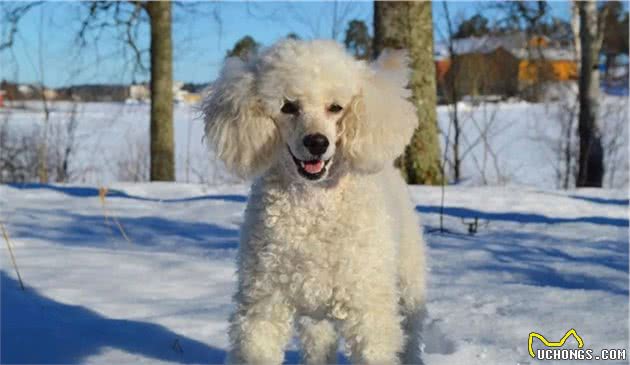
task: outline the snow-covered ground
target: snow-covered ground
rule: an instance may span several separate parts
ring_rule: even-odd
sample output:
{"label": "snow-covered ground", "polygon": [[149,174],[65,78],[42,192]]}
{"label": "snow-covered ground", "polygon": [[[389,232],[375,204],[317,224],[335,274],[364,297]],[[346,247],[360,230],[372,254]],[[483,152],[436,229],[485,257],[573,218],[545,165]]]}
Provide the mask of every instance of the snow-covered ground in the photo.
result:
{"label": "snow-covered ground", "polygon": [[[233,307],[231,296],[235,286],[234,263],[237,247],[238,228],[246,202],[247,186],[214,187],[190,184],[113,184],[106,200],[107,224],[95,185],[0,185],[0,217],[9,233],[27,290],[21,292],[6,249],[1,249],[1,363],[84,363],[117,364],[162,363],[220,363],[225,357],[227,317]],[[430,267],[425,361],[428,365],[533,364],[527,349],[528,334],[535,330],[555,342],[570,328],[576,329],[587,348],[628,348],[628,194],[620,190],[584,190],[564,192],[510,186],[502,187],[446,187],[444,235],[434,231],[439,225],[440,188],[410,187],[427,232]],[[466,222],[478,217],[480,225],[477,233],[468,236]],[[118,218],[130,241],[125,240],[110,217]],[[294,345],[286,353],[289,363],[299,359]],[[566,346],[575,347],[575,340],[569,340]],[[622,365],[625,361],[601,362]]]}
{"label": "snow-covered ground", "polygon": [[[461,182],[465,185],[487,185],[518,184],[548,189],[559,188],[555,170],[563,165],[561,160],[563,132],[562,125],[566,124],[571,112],[566,101],[534,104],[516,101],[475,105],[463,102],[459,104],[459,117],[462,128],[460,153],[463,157]],[[119,181],[129,181],[129,175],[121,172],[121,166],[141,164],[148,176],[149,104],[97,103],[77,103],[76,108],[77,127],[75,153],[70,160],[71,181],[98,185]],[[203,123],[196,107],[179,104],[175,107],[174,120],[176,156],[176,176],[178,182],[199,182],[217,184],[233,181],[211,157],[203,141]],[[628,188],[628,98],[603,95],[601,99],[601,128],[606,150],[606,165],[605,187]],[[34,101],[26,103],[27,109],[6,108],[0,110],[0,123],[6,120],[10,128],[18,133],[28,134],[32,129],[41,130],[43,123],[42,104]],[[438,120],[442,135],[441,147],[448,149],[450,154],[454,132],[451,122],[451,107],[438,106]],[[66,102],[53,103],[50,118],[50,129],[68,123],[72,116],[73,104]],[[63,145],[63,137],[60,142],[51,131],[51,144]],[[577,142],[573,131],[573,145]],[[445,143],[448,135],[450,143]]]}
{"label": "snow-covered ground", "polygon": [[[49,125],[49,144],[66,145],[68,138],[62,133],[55,133],[69,123],[73,116],[73,109],[77,124],[74,141],[74,152],[69,162],[70,182],[75,182],[96,184],[108,184],[114,181],[128,181],[130,177],[122,171],[120,165],[139,166],[148,181],[149,151],[149,104],[99,103],[84,103],[54,102],[51,106]],[[177,103],[174,108],[174,117],[176,172],[177,181],[184,182],[223,183],[232,179],[225,174],[223,169],[209,156],[206,145],[202,142],[203,134],[203,122],[196,107]],[[44,123],[44,115],[41,102],[27,101],[24,108],[10,108],[0,109],[0,123],[5,121],[16,136],[29,135],[35,130],[41,133]]]}

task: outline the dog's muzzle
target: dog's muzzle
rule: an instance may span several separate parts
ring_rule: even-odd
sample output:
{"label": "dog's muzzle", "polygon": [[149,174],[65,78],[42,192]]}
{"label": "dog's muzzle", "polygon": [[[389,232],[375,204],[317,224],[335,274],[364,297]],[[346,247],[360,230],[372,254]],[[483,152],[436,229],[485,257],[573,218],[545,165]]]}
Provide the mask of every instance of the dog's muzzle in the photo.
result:
{"label": "dog's muzzle", "polygon": [[303,177],[309,180],[318,180],[326,174],[327,168],[332,158],[327,160],[318,159],[308,160],[302,160],[297,158],[293,153],[290,147],[287,144],[287,148],[297,168],[299,174]]}

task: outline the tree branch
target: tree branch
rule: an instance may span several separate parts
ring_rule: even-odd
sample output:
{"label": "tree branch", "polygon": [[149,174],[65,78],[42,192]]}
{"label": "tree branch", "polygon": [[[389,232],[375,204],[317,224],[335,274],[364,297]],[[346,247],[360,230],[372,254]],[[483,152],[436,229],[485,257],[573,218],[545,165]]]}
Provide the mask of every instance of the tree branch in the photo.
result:
{"label": "tree branch", "polygon": [[2,15],[6,20],[5,24],[9,26],[5,40],[0,41],[0,51],[12,47],[14,42],[15,36],[18,31],[18,24],[21,19],[33,8],[43,3],[41,0],[36,2],[26,3],[21,3],[13,7],[5,3],[2,7]]}

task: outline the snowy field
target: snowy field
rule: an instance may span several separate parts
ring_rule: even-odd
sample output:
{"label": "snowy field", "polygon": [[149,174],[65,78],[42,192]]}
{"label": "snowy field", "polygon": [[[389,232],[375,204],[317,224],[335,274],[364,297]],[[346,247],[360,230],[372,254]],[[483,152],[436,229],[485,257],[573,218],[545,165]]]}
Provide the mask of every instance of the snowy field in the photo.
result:
{"label": "snowy field", "polygon": [[[59,148],[66,142],[57,133],[70,121],[76,106],[75,154],[70,159],[71,183],[63,185],[0,185],[0,219],[8,229],[27,291],[21,291],[6,249],[1,252],[1,328],[0,363],[97,363],[102,364],[221,363],[225,357],[227,318],[233,307],[231,296],[235,288],[235,256],[248,187],[227,175],[208,153],[202,140],[203,126],[195,107],[178,104],[175,109],[176,183],[120,183],[130,177],[121,167],[135,167],[148,174],[149,105],[110,103],[59,103],[52,104],[49,138]],[[460,185],[446,187],[444,223],[449,232],[439,234],[440,188],[410,187],[427,235],[430,267],[425,356],[426,365],[519,365],[540,363],[528,357],[527,335],[534,330],[554,342],[574,327],[588,348],[598,351],[603,348],[628,348],[628,97],[603,96],[601,119],[605,145],[617,148],[607,155],[605,185],[616,189],[558,190],[557,170],[564,123],[570,115],[565,102],[538,104],[508,102],[480,104],[460,103],[463,136],[461,152],[465,154]],[[25,109],[0,108],[0,120],[19,136],[41,131],[43,116],[40,103],[28,102]],[[450,148],[444,135],[452,136],[449,106],[439,106],[438,113],[443,148]],[[110,186],[104,209],[99,198],[98,187]],[[285,356],[290,364],[299,361],[294,343]],[[479,219],[478,233],[469,236],[466,223]],[[128,239],[124,237],[112,217],[117,217]],[[627,365],[627,361],[598,363]]]}
{"label": "snowy field", "polygon": [[[157,183],[149,184],[114,183],[105,202],[108,224],[95,185],[0,185],[0,218],[7,227],[27,290],[21,292],[6,249],[1,249],[1,363],[86,363],[91,364],[220,363],[225,358],[227,318],[231,311],[238,229],[246,202],[247,187],[239,185],[213,188],[206,185]],[[410,187],[427,235],[430,265],[425,364],[466,365],[534,364],[527,351],[528,334],[535,330],[555,342],[569,329],[574,327],[585,342],[585,348],[628,348],[628,196],[624,190],[585,190],[562,192],[509,185],[505,187],[446,187],[445,214],[446,235],[433,232],[439,223],[440,188]],[[468,235],[462,218],[468,221],[476,217],[481,221],[477,234]],[[294,344],[287,353],[287,362],[294,363],[299,359]],[[125,240],[110,217],[118,218],[130,241]],[[628,362],[608,361],[600,364],[623,364]]]}
{"label": "snowy field", "polygon": [[[571,112],[566,101],[534,104],[516,101],[475,105],[464,102],[459,103],[462,132],[460,152],[463,157],[461,184],[469,186],[517,184],[546,189],[559,188],[556,169],[564,164],[560,161],[562,141],[564,134],[562,126],[566,124]],[[71,120],[73,107],[76,107],[77,126],[74,150],[70,160],[70,181],[98,185],[119,181],[130,181],[130,175],[121,171],[121,165],[141,169],[148,177],[149,104],[97,103],[77,103],[58,102],[52,104],[49,126],[50,144],[64,149],[64,137],[57,138],[57,131]],[[174,119],[176,156],[176,177],[178,182],[221,184],[233,181],[208,153],[203,140],[203,124],[197,109],[193,106],[180,104],[175,107]],[[628,98],[604,95],[601,99],[601,125],[606,154],[605,187],[628,188]],[[28,102],[25,109],[10,108],[0,109],[0,123],[6,122],[14,134],[28,134],[42,129],[43,117],[41,102]],[[438,106],[438,117],[442,138],[441,147],[449,149],[446,157],[450,159],[454,132],[451,122],[451,107]],[[574,130],[572,134],[573,144],[577,143]],[[445,136],[450,136],[448,145]]]}
{"label": "snowy field", "polygon": [[[67,125],[73,116],[73,107],[77,123],[74,142],[75,153],[71,156],[69,167],[72,182],[88,183],[97,185],[108,184],[114,181],[129,181],[129,176],[121,171],[120,165],[126,165],[140,169],[148,181],[149,163],[149,119],[150,105],[145,104],[52,102],[49,124],[49,144],[59,144],[62,149],[68,140],[63,131],[63,126]],[[178,103],[174,108],[174,117],[176,172],[177,181],[184,182],[223,183],[230,180],[221,167],[216,165],[209,157],[206,146],[202,141],[203,133],[203,124],[196,107]],[[29,101],[24,109],[16,108],[0,109],[0,122],[5,121],[15,135],[30,135],[34,130],[41,132],[44,121],[41,102]]]}

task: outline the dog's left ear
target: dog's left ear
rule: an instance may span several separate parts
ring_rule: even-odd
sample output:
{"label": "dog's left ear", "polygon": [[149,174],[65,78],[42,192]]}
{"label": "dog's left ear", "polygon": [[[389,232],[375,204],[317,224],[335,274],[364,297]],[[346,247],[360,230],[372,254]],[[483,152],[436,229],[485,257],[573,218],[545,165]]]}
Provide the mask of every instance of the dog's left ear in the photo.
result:
{"label": "dog's left ear", "polygon": [[256,59],[246,63],[237,58],[231,58],[226,61],[219,78],[212,86],[210,93],[204,101],[202,106],[205,122],[205,130],[208,143],[230,171],[244,178],[249,178],[260,174],[270,167],[277,149],[279,138],[277,128],[271,118],[264,113],[260,100],[256,91],[256,76],[254,70]]}
{"label": "dog's left ear", "polygon": [[418,124],[416,108],[410,101],[410,92],[407,87],[409,76],[406,52],[402,51],[389,51],[385,50],[373,65],[365,70],[362,90],[359,96],[355,98],[348,113],[342,121],[344,131],[341,137],[341,144],[353,170],[365,173],[372,173],[380,171],[387,163],[393,164],[394,159],[403,153],[405,147],[409,142],[414,131]]}

